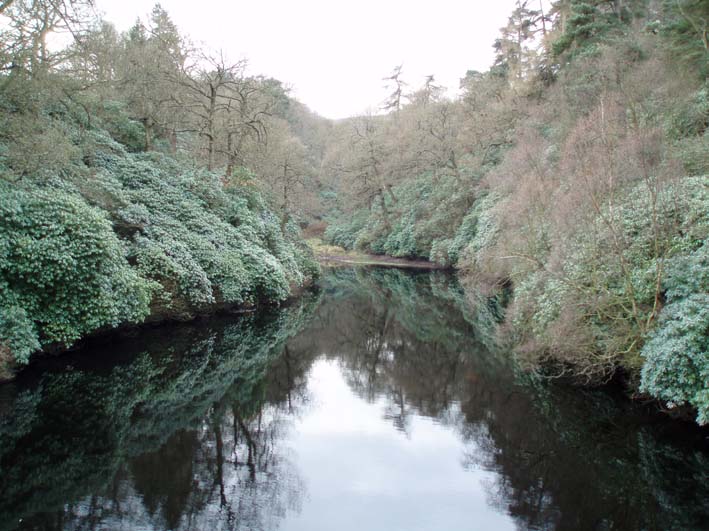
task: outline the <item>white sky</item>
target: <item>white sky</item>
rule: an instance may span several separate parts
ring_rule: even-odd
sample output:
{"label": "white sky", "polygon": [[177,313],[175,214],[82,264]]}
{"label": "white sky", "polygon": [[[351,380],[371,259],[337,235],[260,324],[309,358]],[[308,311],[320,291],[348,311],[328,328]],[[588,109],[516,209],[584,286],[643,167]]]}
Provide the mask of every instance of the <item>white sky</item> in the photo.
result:
{"label": "white sky", "polygon": [[[419,86],[426,75],[434,74],[438,83],[454,90],[468,69],[486,70],[493,61],[492,45],[513,7],[514,0],[408,0],[359,0],[346,2],[334,0],[249,0],[217,1],[161,0],[161,4],[177,25],[193,42],[214,50],[223,49],[228,59],[248,58],[251,73],[275,77],[292,87],[294,96],[318,113],[329,118],[341,118],[364,112],[368,107],[377,108],[386,96],[383,79],[396,65],[403,64],[403,77],[410,85]],[[143,0],[97,0],[97,10],[121,31],[129,28],[139,16],[144,20],[154,4]]]}

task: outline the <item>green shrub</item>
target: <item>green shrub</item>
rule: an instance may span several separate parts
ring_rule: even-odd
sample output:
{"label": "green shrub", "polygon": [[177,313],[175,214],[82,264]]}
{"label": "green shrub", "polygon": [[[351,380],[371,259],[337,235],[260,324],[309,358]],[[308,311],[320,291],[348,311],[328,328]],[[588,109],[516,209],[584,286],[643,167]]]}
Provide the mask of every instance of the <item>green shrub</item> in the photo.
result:
{"label": "green shrub", "polygon": [[[8,306],[2,308],[2,313],[0,313],[0,350],[5,344],[5,347],[13,357],[16,362],[21,363],[26,363],[33,352],[41,348],[38,338],[38,334],[35,325],[29,317],[24,309],[17,306]],[[7,362],[11,360],[0,360],[0,367],[3,361]]]}
{"label": "green shrub", "polygon": [[684,168],[686,173],[691,176],[705,175],[709,174],[709,132],[705,132],[703,135],[684,138],[677,143],[676,153]]}
{"label": "green shrub", "polygon": [[0,306],[3,315],[2,340],[8,344],[17,362],[26,362],[30,351],[35,350],[39,341],[44,344],[56,342],[68,345],[87,333],[105,326],[116,326],[123,322],[138,322],[147,315],[151,289],[150,284],[133,271],[126,262],[123,248],[103,213],[89,206],[79,197],[57,190],[34,189],[30,191],[0,183],[3,200],[0,208]]}
{"label": "green shrub", "polygon": [[694,252],[673,262],[664,283],[668,303],[663,310],[657,327],[651,334],[642,351],[645,362],[642,371],[642,381],[641,390],[665,401],[671,406],[688,404],[697,409],[697,421],[701,424],[709,423],[709,244],[705,244]]}
{"label": "green shrub", "polygon": [[445,239],[440,239],[434,240],[431,246],[431,249],[428,260],[443,266],[450,266],[454,265],[456,261],[450,252],[453,240],[447,238]]}
{"label": "green shrub", "polygon": [[500,230],[498,226],[494,212],[494,207],[500,200],[500,196],[494,193],[485,195],[478,199],[464,219],[454,239],[450,253],[457,258],[458,266],[471,270],[476,270],[481,266],[483,259],[483,253],[492,247],[498,238]]}
{"label": "green shrub", "polygon": [[386,198],[387,212],[386,217],[380,204],[375,204],[371,209],[358,211],[351,218],[341,217],[331,222],[324,235],[327,242],[349,249],[356,248],[369,252],[399,257],[428,259],[450,265],[455,262],[448,262],[447,253],[439,242],[452,238],[473,199],[473,191],[461,185],[460,179],[452,175],[443,175],[434,179],[428,172],[392,188],[393,199],[388,194]]}
{"label": "green shrub", "polygon": [[349,218],[343,217],[336,220],[331,220],[326,229],[324,234],[324,238],[327,243],[341,247],[348,250],[354,249],[356,241],[368,222],[368,211],[362,208]]}
{"label": "green shrub", "polygon": [[247,304],[283,301],[294,286],[300,286],[319,273],[318,265],[300,238],[299,229],[291,224],[284,228],[258,192],[250,187],[224,186],[218,175],[198,170],[158,152],[131,154],[118,140],[137,139],[139,131],[124,135],[117,132],[130,124],[120,109],[114,112],[104,109],[103,120],[114,128],[110,136],[105,130],[93,128],[76,135],[76,125],[67,117],[61,126],[70,132],[76,149],[84,154],[72,161],[70,171],[58,171],[50,165],[38,175],[26,175],[15,184],[0,180],[0,326],[0,349],[9,350],[16,363],[25,363],[33,351],[50,344],[69,345],[97,329],[142,321],[152,312],[154,318],[188,318],[214,304]]}
{"label": "green shrub", "polygon": [[668,132],[671,137],[678,139],[699,136],[703,134],[709,126],[709,87],[704,86],[694,94],[692,98],[679,107],[677,111],[670,118]]}
{"label": "green shrub", "polygon": [[130,117],[126,106],[123,102],[113,101],[108,101],[103,103],[99,110],[100,124],[111,136],[115,140],[126,147],[129,152],[137,152],[142,151],[145,147],[145,127],[139,122]]}

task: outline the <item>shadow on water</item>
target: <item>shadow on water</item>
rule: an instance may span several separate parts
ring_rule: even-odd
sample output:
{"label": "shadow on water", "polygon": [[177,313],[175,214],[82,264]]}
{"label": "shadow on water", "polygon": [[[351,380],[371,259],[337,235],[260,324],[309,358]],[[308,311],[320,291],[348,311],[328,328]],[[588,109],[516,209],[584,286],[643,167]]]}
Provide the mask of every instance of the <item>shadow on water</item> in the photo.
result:
{"label": "shadow on water", "polygon": [[[494,348],[497,302],[479,296],[472,305],[453,278],[443,273],[360,268],[334,270],[324,279],[321,294],[308,296],[293,306],[253,316],[150,330],[108,346],[99,346],[28,371],[16,384],[0,388],[0,530],[29,529],[297,529],[298,516],[319,503],[318,492],[308,493],[315,477],[298,456],[298,433],[329,395],[317,394],[312,372],[322,362],[336,365],[354,401],[382,405],[379,421],[416,446],[419,436],[413,425],[428,418],[460,442],[453,456],[467,475],[483,470],[487,511],[505,516],[513,527],[528,529],[703,529],[709,519],[709,460],[705,432],[659,419],[608,394],[546,385],[517,371],[506,354]],[[360,439],[354,438],[341,460],[369,458],[355,452]],[[466,528],[479,528],[474,512]],[[340,421],[345,426],[350,412],[343,409]],[[425,507],[427,499],[409,501]],[[452,529],[443,519],[438,528]]]}

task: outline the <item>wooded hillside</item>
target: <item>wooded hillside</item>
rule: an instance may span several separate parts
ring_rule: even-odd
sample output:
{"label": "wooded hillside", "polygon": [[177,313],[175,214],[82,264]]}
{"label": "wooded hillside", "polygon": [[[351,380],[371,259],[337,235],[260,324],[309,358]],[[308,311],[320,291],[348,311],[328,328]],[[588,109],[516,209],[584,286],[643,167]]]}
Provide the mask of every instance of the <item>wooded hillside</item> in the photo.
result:
{"label": "wooded hillside", "polygon": [[709,3],[695,0],[672,1],[560,0],[544,12],[542,3],[519,0],[495,43],[496,63],[486,72],[469,71],[461,80],[461,97],[446,98],[432,76],[416,89],[405,83],[405,71],[398,67],[388,79],[392,91],[382,114],[354,118],[336,125],[325,159],[330,194],[326,237],[327,243],[400,257],[426,258],[461,270],[475,288],[507,289],[513,296],[500,336],[515,349],[520,360],[553,376],[571,376],[586,383],[601,383],[622,371],[633,391],[639,389],[674,405],[689,403],[698,409],[700,423],[709,421],[709,132],[709,44]]}
{"label": "wooded hillside", "polygon": [[[110,24],[96,20],[89,1],[20,0],[0,3],[5,24],[0,37],[0,336],[0,373],[26,362],[35,350],[68,346],[89,333],[149,319],[186,319],[217,308],[283,301],[294,288],[310,282],[319,269],[302,240],[292,204],[296,196],[305,205],[304,168],[311,164],[304,142],[291,129],[308,127],[316,119],[275,80],[247,74],[245,62],[230,63],[222,53],[208,53],[189,44],[159,5],[152,10],[147,26],[139,22],[125,34],[119,34]],[[70,35],[69,47],[56,46],[51,38]]]}

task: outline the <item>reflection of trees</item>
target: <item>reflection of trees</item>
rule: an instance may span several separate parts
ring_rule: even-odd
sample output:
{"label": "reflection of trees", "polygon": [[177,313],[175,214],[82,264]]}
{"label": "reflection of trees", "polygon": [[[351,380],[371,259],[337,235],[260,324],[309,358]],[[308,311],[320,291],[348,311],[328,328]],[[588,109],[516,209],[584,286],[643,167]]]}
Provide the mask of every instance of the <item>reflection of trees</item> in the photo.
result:
{"label": "reflection of trees", "polygon": [[331,275],[326,290],[336,295],[325,300],[311,326],[311,334],[299,341],[323,354],[341,360],[348,383],[357,394],[370,401],[382,396],[389,398],[386,415],[398,429],[405,430],[408,416],[414,411],[427,416],[444,418],[458,395],[465,378],[476,378],[467,360],[472,357],[482,358],[478,366],[485,371],[493,370],[501,364],[500,358],[491,355],[477,340],[477,331],[468,320],[473,312],[464,313],[462,292],[452,277],[433,273],[413,274],[397,270],[369,269],[338,271]]}
{"label": "reflection of trees", "polygon": [[499,356],[489,351],[497,309],[493,301],[473,295],[477,306],[465,306],[465,297],[455,283],[440,275],[408,274],[397,270],[341,271],[332,277],[328,290],[337,295],[323,303],[312,325],[311,348],[340,360],[353,390],[365,399],[387,398],[386,415],[397,429],[407,430],[407,420],[414,413],[432,417],[456,429],[466,444],[464,466],[482,468],[495,473],[486,485],[490,504],[512,515],[523,529],[699,529],[709,514],[709,471],[706,454],[664,439],[658,430],[647,425],[647,417],[602,393],[543,386],[516,372]]}
{"label": "reflection of trees", "polygon": [[[245,529],[262,530],[275,529],[287,512],[300,510],[305,487],[282,442],[300,409],[308,405],[305,374],[309,366],[308,358],[295,356],[286,344],[277,360],[269,365],[268,370],[260,379],[239,378],[219,402],[214,404],[202,425],[199,448],[195,461],[198,477],[214,478],[206,487],[207,511],[201,509],[199,503],[189,503],[185,526],[172,528],[197,529]],[[219,515],[220,526],[215,526],[215,513]]]}
{"label": "reflection of trees", "polygon": [[193,494],[193,486],[194,468],[193,457],[198,450],[199,444],[197,433],[193,431],[180,430],[172,435],[165,444],[155,451],[147,452],[131,460],[129,467],[135,489],[142,494],[145,510],[154,518],[161,511],[165,529],[177,529],[184,510]]}
{"label": "reflection of trees", "polygon": [[[647,419],[634,413],[603,393],[534,386],[502,378],[477,384],[487,390],[467,390],[462,405],[465,421],[460,428],[463,439],[469,442],[464,464],[496,472],[496,478],[489,486],[488,491],[492,505],[503,507],[517,519],[521,528],[550,529],[696,529],[709,513],[707,482],[696,477],[699,454],[683,441],[681,454],[689,458],[686,462],[674,461],[653,469],[644,461],[643,433],[655,432],[650,438],[656,456],[677,452],[672,443],[645,423]],[[672,486],[663,493],[651,487],[652,483],[659,480]],[[689,481],[681,480],[688,474],[695,477]]]}
{"label": "reflection of trees", "polygon": [[[269,403],[264,395],[265,377],[288,341],[309,319],[318,301],[306,298],[299,304],[280,310],[237,319],[211,319],[208,326],[190,325],[144,332],[138,340],[127,340],[102,355],[120,362],[109,368],[96,367],[96,359],[83,354],[75,357],[72,369],[44,373],[40,381],[16,396],[11,413],[0,418],[0,528],[87,529],[128,526],[170,529],[190,529],[198,521],[201,528],[272,529],[287,508],[296,509],[303,489],[293,464],[276,447],[286,425],[280,407]],[[295,366],[291,380],[297,378]]]}
{"label": "reflection of trees", "polygon": [[280,444],[290,423],[279,410],[278,406],[262,402],[258,405],[233,403],[226,398],[210,411],[199,433],[199,442],[196,453],[193,457],[194,476],[199,479],[192,491],[193,498],[185,504],[181,522],[167,525],[169,529],[275,529],[289,510],[300,510],[304,486],[296,469]]}

